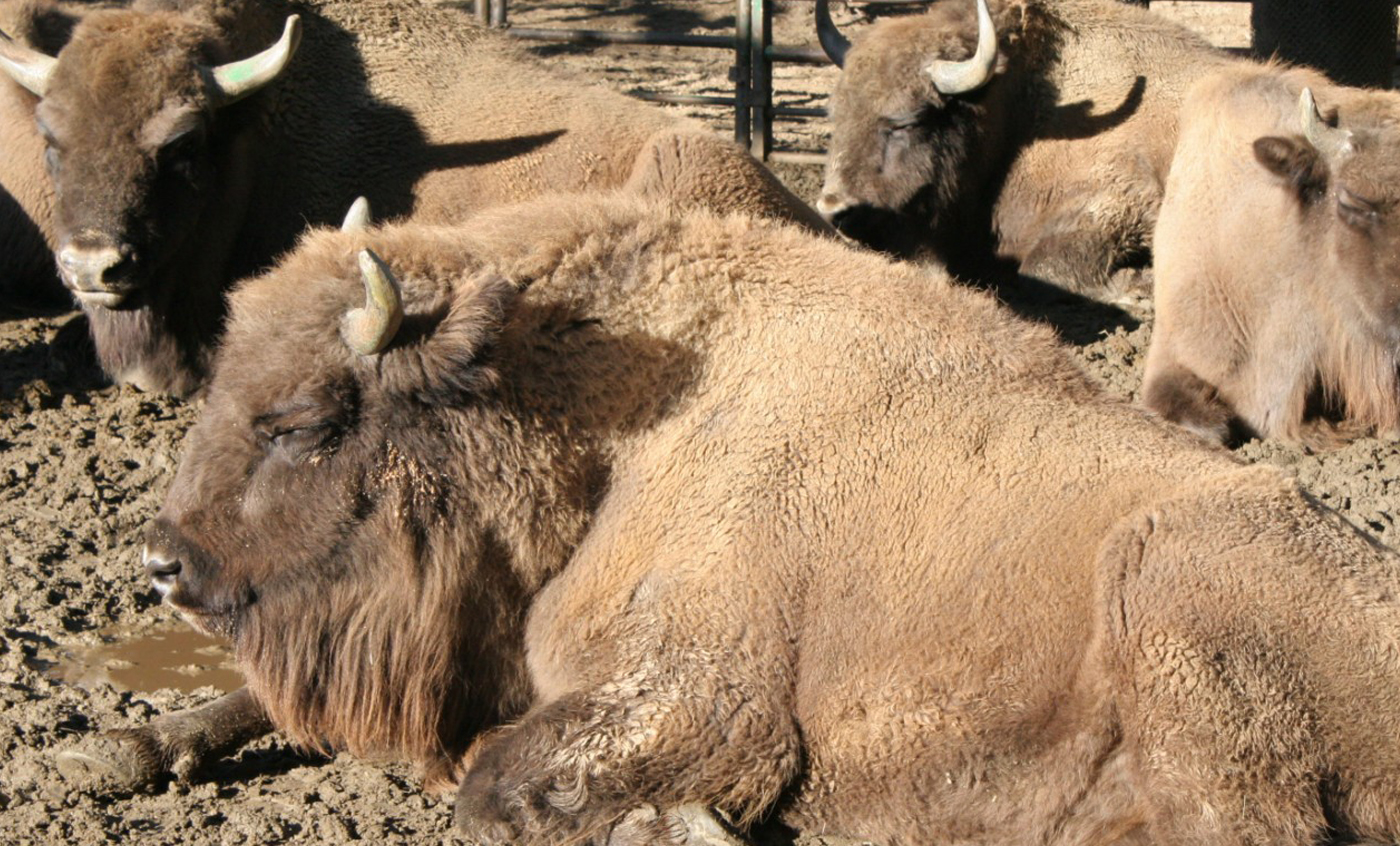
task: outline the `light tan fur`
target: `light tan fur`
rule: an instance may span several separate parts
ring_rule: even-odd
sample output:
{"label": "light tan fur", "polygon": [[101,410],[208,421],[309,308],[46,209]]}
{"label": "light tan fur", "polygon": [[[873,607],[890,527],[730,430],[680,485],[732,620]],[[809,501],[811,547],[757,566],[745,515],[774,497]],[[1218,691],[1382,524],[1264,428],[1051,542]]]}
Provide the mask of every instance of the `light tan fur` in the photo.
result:
{"label": "light tan fur", "polygon": [[[927,273],[763,221],[676,213],[627,199],[550,198],[446,228],[390,226],[363,235],[315,232],[274,271],[240,287],[206,407],[148,543],[165,568],[179,565],[168,600],[204,628],[230,631],[253,690],[280,728],[299,740],[413,755],[441,774],[474,736],[458,798],[458,822],[481,843],[565,844],[604,834],[635,807],[708,803],[746,822],[772,813],[804,830],[870,838],[879,843],[1317,843],[1334,825],[1362,838],[1400,835],[1400,562],[1268,469],[1245,469],[1224,452],[1098,393],[1045,329],[1017,321],[988,297]],[[362,300],[355,254],[369,246],[400,276],[408,315],[393,345],[363,358],[340,341],[339,318]],[[673,843],[667,814],[616,843]]]}
{"label": "light tan fur", "polygon": [[[1316,72],[1273,65],[1245,65],[1207,77],[1193,87],[1182,109],[1182,131],[1158,226],[1155,277],[1156,323],[1144,379],[1144,402],[1165,416],[1217,439],[1253,435],[1305,440],[1320,446],[1359,433],[1400,434],[1400,266],[1395,207],[1400,169],[1400,95],[1334,86]],[[1352,150],[1331,163],[1303,139],[1298,96],[1311,87],[1322,110],[1337,113],[1343,128],[1353,131]],[[1272,137],[1297,149],[1296,173],[1281,176],[1266,169],[1256,155],[1255,142]],[[1351,190],[1375,203],[1380,210],[1373,222],[1359,228],[1340,219],[1338,191]]]}

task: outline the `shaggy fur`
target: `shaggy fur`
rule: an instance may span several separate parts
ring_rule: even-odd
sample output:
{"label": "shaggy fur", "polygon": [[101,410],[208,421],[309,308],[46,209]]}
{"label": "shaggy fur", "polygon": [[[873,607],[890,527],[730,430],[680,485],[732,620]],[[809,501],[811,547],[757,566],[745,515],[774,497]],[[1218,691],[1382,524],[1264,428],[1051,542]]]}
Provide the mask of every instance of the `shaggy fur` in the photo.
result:
{"label": "shaggy fur", "polygon": [[[56,240],[121,246],[130,251],[121,285],[130,290],[120,307],[87,306],[100,357],[110,375],[149,388],[187,394],[201,385],[224,314],[223,293],[232,281],[266,268],[308,224],[336,222],[357,195],[365,194],[379,217],[445,221],[493,204],[533,197],[547,190],[582,190],[621,186],[631,178],[653,191],[670,190],[682,205],[710,204],[825,225],[756,163],[701,128],[614,93],[562,81],[496,35],[477,30],[460,11],[412,0],[335,0],[306,4],[269,0],[138,0],[129,10],[98,11],[78,22],[36,115],[51,137],[57,160]],[[199,68],[251,55],[274,43],[292,12],[303,17],[303,43],[281,78],[250,99],[215,111]],[[647,148],[687,147],[682,165]],[[646,165],[670,168],[648,180]]]}
{"label": "shaggy fur", "polygon": [[[457,821],[477,841],[559,845],[601,835],[639,806],[713,805],[746,822],[771,813],[799,828],[889,842],[1312,844],[1325,837],[1400,835],[1400,560],[1309,500],[1275,470],[1242,468],[1226,453],[1096,392],[1044,329],[1017,321],[989,298],[912,268],[755,219],[674,213],[627,199],[551,199],[482,215],[458,229],[398,225],[359,235],[317,231],[275,270],[240,287],[204,411],[149,540],[153,556],[181,567],[167,600],[202,628],[230,633],[251,686],[278,726],[300,742],[416,756],[438,774],[463,765]],[[360,358],[339,339],[340,318],[363,298],[354,255],[368,245],[397,272],[408,317],[384,353]],[[666,813],[613,842],[673,843]]]}
{"label": "shaggy fur", "polygon": [[[1158,225],[1155,276],[1156,324],[1146,367],[1144,402],[1164,416],[1218,440],[1241,435],[1302,439],[1320,446],[1362,433],[1400,434],[1400,125],[1400,95],[1334,86],[1316,72],[1273,66],[1243,66],[1205,78],[1192,89],[1181,112],[1182,135]],[[1333,112],[1353,134],[1352,151],[1330,161],[1300,136],[1299,94],[1311,86],[1322,109]]]}
{"label": "shaggy fur", "polygon": [[832,99],[833,137],[819,210],[840,230],[879,249],[905,255],[925,250],[959,268],[980,261],[987,249],[1020,262],[1022,272],[1076,291],[1094,292],[1108,283],[1112,271],[1147,250],[1174,144],[1176,112],[1183,89],[1203,72],[1229,61],[1193,34],[1146,11],[1112,0],[992,0],[1003,65],[983,89],[948,99],[939,94],[923,69],[934,59],[965,60],[975,48],[977,29],[972,0],[942,0],[921,16],[881,20],[852,46]]}

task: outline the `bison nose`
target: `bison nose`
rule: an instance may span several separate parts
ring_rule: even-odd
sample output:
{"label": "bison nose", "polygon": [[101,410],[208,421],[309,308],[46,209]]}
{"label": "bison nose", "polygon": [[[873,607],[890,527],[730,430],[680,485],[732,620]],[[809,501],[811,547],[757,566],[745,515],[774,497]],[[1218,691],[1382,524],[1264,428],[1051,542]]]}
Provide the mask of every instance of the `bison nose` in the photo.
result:
{"label": "bison nose", "polygon": [[62,276],[79,300],[92,305],[113,306],[119,304],[129,292],[128,281],[135,263],[135,252],[129,245],[98,242],[82,239],[72,239],[60,249],[57,257]]}
{"label": "bison nose", "polygon": [[834,224],[835,219],[843,212],[850,208],[851,203],[838,195],[830,193],[824,193],[819,199],[816,205],[817,210],[825,220]]}
{"label": "bison nose", "polygon": [[182,568],[180,560],[176,557],[160,550],[153,550],[148,545],[142,551],[142,563],[151,579],[153,587],[164,599],[174,587]]}

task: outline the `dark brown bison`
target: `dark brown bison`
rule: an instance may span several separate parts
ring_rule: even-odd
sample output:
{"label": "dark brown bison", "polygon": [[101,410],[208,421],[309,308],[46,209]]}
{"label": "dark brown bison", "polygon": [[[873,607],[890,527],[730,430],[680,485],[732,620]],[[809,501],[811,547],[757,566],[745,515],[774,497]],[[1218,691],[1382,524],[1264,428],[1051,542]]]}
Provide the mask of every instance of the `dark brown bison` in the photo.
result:
{"label": "dark brown bison", "polygon": [[[60,281],[53,260],[52,224],[53,192],[43,164],[44,144],[32,119],[36,97],[6,75],[0,75],[0,306],[64,306],[72,300]],[[0,3],[0,30],[12,33],[21,43],[39,50],[57,51],[67,39],[73,21],[89,9],[86,4],[66,3],[61,6],[27,0],[6,0]]]}
{"label": "dark brown bison", "polygon": [[1103,288],[1114,269],[1139,257],[1147,250],[1175,140],[1177,107],[1184,88],[1204,71],[1229,61],[1191,33],[1144,10],[1111,0],[1004,0],[990,8],[981,0],[942,0],[923,15],[881,20],[852,46],[832,27],[824,0],[818,0],[818,18],[824,46],[843,71],[831,100],[832,138],[819,211],[842,232],[877,249],[905,256],[925,251],[975,274],[988,249],[1018,261],[1022,272],[1079,292]]}
{"label": "dark brown bison", "polygon": [[[1207,77],[1192,88],[1182,109],[1181,137],[1157,228],[1156,324],[1146,366],[1143,401],[1162,415],[1213,438],[1280,437],[1323,443],[1366,432],[1400,435],[1400,95],[1334,86],[1316,72],[1272,66],[1245,66]],[[1329,112],[1339,113],[1342,127],[1332,127],[1318,115],[1312,93]]]}
{"label": "dark brown bison", "polygon": [[102,363],[115,378],[149,388],[187,394],[201,384],[224,315],[223,296],[228,283],[267,267],[309,223],[333,222],[361,191],[384,216],[446,221],[470,210],[555,189],[576,190],[632,184],[691,202],[808,219],[813,226],[825,225],[739,149],[635,100],[556,79],[456,11],[411,0],[330,0],[306,6],[274,0],[138,0],[129,9],[96,11],[80,20],[56,58],[0,40],[0,66],[41,98],[36,113],[57,195],[55,218],[58,267],[89,315]]}
{"label": "dark brown bison", "polygon": [[685,214],[619,197],[554,198],[478,216],[462,227],[395,226],[366,233],[314,232],[274,270],[239,287],[203,414],[148,539],[146,567],[166,601],[202,630],[230,635],[255,697],[279,729],[303,744],[412,756],[440,777],[460,776],[456,819],[479,843],[560,844],[612,833],[610,843],[676,843],[696,806],[718,808],[742,825],[771,813],[799,828],[884,842],[1298,844],[1400,836],[1400,560],[1314,503],[1275,470],[1241,467],[1221,450],[1099,394],[1044,329],[1017,321],[989,298],[928,273],[754,218]]}

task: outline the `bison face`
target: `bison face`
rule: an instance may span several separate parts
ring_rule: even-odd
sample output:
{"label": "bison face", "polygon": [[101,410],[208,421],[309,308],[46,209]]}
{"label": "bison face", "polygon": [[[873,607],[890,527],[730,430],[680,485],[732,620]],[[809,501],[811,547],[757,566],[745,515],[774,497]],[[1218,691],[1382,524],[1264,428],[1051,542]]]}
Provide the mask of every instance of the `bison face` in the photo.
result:
{"label": "bison face", "polygon": [[220,137],[216,114],[219,108],[249,94],[275,77],[290,57],[300,31],[293,17],[280,43],[252,59],[216,66],[212,59],[222,50],[217,30],[173,12],[106,11],[86,16],[56,59],[20,47],[0,38],[0,67],[40,97],[35,119],[47,146],[45,160],[56,194],[55,218],[58,268],[65,283],[84,304],[107,307],[141,304],[149,282],[173,256],[183,250],[213,192],[209,187],[231,155],[231,139]]}
{"label": "bison face", "polygon": [[1356,153],[1338,166],[1335,189],[1329,198],[1336,220],[1333,256],[1364,312],[1393,344],[1400,343],[1400,134],[1391,129],[1358,134]]}
{"label": "bison face", "polygon": [[933,230],[938,230],[977,174],[995,154],[979,147],[986,136],[987,91],[997,67],[996,35],[984,0],[978,0],[975,38],[969,9],[942,3],[923,16],[880,22],[853,48],[827,48],[844,70],[831,100],[832,140],[818,211],[842,233],[873,248],[906,255]]}
{"label": "bison face", "polygon": [[[482,449],[482,418],[494,377],[480,358],[516,289],[497,277],[403,263],[410,268],[402,294],[385,266],[355,235],[313,235],[274,272],[245,284],[231,299],[230,320],[200,419],[185,441],[185,453],[162,508],[147,531],[144,565],[163,600],[200,630],[229,636],[254,692],[280,727],[308,744],[326,743],[362,751],[391,749],[417,758],[442,749],[442,710],[464,706],[470,650],[505,628],[494,614],[509,615],[521,602],[503,598],[516,585],[501,577],[482,578],[478,561],[501,566],[508,557],[482,526],[480,499],[470,484],[471,444]],[[406,248],[390,243],[384,254],[401,256]],[[471,721],[446,721],[465,732]]]}
{"label": "bison face", "polygon": [[1319,268],[1320,282],[1343,286],[1344,302],[1355,303],[1357,316],[1393,344],[1400,343],[1400,131],[1384,124],[1347,130],[1334,127],[1335,117],[1324,120],[1308,90],[1300,98],[1303,136],[1259,138],[1254,145],[1255,159],[1296,195],[1297,201],[1321,232],[1328,251],[1327,268]]}

